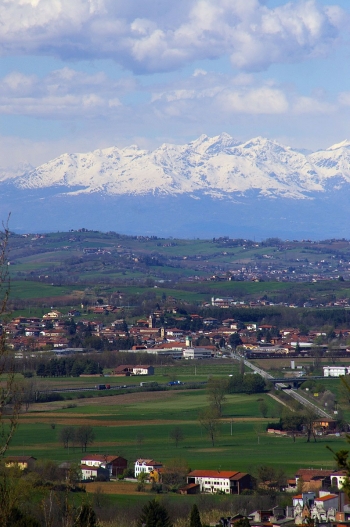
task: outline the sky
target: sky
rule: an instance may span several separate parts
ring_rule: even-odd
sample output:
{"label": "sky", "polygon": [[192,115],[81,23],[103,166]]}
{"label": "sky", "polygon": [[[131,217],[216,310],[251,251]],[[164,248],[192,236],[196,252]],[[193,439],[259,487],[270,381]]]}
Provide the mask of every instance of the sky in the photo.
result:
{"label": "sky", "polygon": [[350,0],[115,0],[0,0],[0,169],[28,164],[37,166],[66,152],[83,152],[113,146],[123,147],[133,144],[151,150],[163,143],[186,143],[204,134],[212,136],[225,132],[242,141],[261,136],[301,149],[318,150],[350,138]]}

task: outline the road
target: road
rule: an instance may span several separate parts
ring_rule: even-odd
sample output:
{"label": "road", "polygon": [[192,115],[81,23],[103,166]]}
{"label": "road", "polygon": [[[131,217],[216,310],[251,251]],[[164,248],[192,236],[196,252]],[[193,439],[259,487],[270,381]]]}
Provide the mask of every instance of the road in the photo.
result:
{"label": "road", "polygon": [[[137,388],[141,391],[147,391],[152,381],[148,381],[144,387],[139,384],[121,385],[110,385],[110,388],[105,388],[99,389],[95,387],[97,386],[87,387],[61,388],[53,389],[49,388],[36,391],[37,395],[42,394],[52,393],[75,392],[100,391],[109,391],[125,389],[133,389]],[[169,385],[169,383],[157,383],[157,386],[162,387],[175,388],[179,385]],[[208,383],[205,381],[200,381],[195,384],[205,385]],[[182,382],[181,385],[186,385],[186,382]]]}
{"label": "road", "polygon": [[[276,387],[281,389],[291,397],[298,401],[299,403],[308,408],[311,408],[315,413],[321,417],[324,417],[328,419],[334,419],[334,416],[332,416],[314,404],[294,390],[285,388],[286,385],[282,383],[276,383]],[[260,368],[259,368],[241,356],[233,352],[232,351],[231,357],[239,361],[243,360],[245,365],[260,375],[268,381],[275,378],[270,374]]]}

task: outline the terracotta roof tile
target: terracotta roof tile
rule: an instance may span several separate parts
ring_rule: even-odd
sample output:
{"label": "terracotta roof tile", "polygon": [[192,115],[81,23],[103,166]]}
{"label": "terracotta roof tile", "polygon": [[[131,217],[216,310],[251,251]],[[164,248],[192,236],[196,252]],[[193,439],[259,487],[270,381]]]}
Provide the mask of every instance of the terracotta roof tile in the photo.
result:
{"label": "terracotta roof tile", "polygon": [[237,476],[240,475],[244,475],[246,474],[242,474],[237,471],[225,471],[205,470],[194,470],[188,474],[188,477],[205,477],[214,478],[237,479],[236,475]]}

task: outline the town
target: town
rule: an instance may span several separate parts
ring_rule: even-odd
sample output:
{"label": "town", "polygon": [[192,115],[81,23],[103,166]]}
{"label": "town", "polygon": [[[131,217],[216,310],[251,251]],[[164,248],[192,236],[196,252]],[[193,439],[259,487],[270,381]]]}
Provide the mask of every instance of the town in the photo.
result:
{"label": "town", "polygon": [[[155,496],[184,526],[194,506],[204,525],[253,526],[320,524],[331,526],[346,524],[350,516],[347,493],[347,460],[341,457],[349,430],[350,410],[347,380],[350,370],[350,296],[347,286],[347,240],[285,242],[274,239],[258,243],[226,238],[214,239],[206,244],[206,251],[216,250],[214,256],[173,255],[165,260],[159,251],[191,251],[191,244],[180,240],[164,240],[154,237],[125,237],[82,230],[77,232],[14,237],[6,272],[11,282],[1,319],[1,337],[11,368],[4,364],[2,373],[19,396],[5,400],[7,412],[14,412],[16,428],[5,452],[3,471],[22,484],[34,480],[40,489],[50,469],[48,491],[60,497],[60,488],[92,497],[86,510],[101,522],[113,518],[114,500],[127,500],[128,519],[137,521],[144,507],[159,506]],[[318,256],[314,260],[286,267],[286,258],[302,250]],[[223,252],[236,251],[237,264],[214,263],[220,246],[219,259],[233,256]],[[42,517],[25,501],[29,517]],[[255,251],[242,263],[242,252]]]}

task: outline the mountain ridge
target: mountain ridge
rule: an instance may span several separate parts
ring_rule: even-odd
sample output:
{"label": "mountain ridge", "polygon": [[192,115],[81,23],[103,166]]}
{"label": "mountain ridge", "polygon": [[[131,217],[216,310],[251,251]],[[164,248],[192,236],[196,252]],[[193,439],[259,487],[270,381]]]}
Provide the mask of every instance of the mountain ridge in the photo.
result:
{"label": "mountain ridge", "polygon": [[346,140],[318,152],[304,153],[262,137],[256,137],[247,141],[240,141],[225,133],[214,137],[204,135],[184,145],[164,144],[153,150],[140,149],[136,145],[120,148],[114,146],[85,153],[64,154],[34,169],[28,166],[0,174],[0,215],[4,219],[11,213],[11,228],[18,232],[41,232],[85,227],[105,231],[112,230],[130,234],[152,234],[164,236],[189,236],[202,237],[228,235],[235,237],[261,237],[302,238],[349,237],[350,213],[350,143]]}
{"label": "mountain ridge", "polygon": [[347,140],[320,151],[307,155],[269,139],[259,136],[246,141],[238,141],[225,132],[217,136],[211,137],[204,135],[186,144],[180,145],[164,143],[152,151],[140,149],[135,145],[122,148],[114,146],[85,153],[64,154],[21,175],[9,176],[5,181],[19,188],[29,190],[53,187],[65,187],[64,193],[68,195],[86,194],[99,192],[109,195],[168,195],[201,194],[210,195],[213,199],[224,198],[231,198],[235,195],[243,195],[252,190],[257,190],[260,196],[271,198],[280,197],[292,199],[313,199],[313,193],[326,192],[334,177],[336,189],[350,182],[350,144]]}

